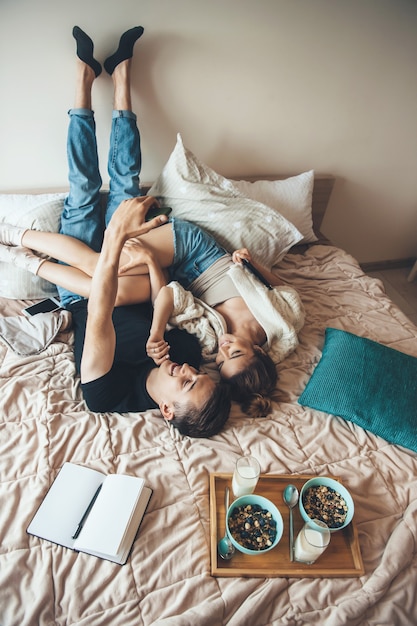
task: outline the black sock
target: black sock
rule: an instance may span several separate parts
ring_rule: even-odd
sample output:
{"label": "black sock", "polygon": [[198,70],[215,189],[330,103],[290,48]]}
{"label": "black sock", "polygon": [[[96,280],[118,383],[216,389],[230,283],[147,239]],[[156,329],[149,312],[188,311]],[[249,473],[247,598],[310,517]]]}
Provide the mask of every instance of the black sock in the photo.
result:
{"label": "black sock", "polygon": [[101,64],[94,58],[93,53],[93,49],[94,45],[91,39],[82,29],[77,26],[74,26],[72,33],[77,43],[77,56],[84,62],[92,68],[95,73],[96,77],[101,73],[102,69]]}
{"label": "black sock", "polygon": [[104,66],[107,72],[111,75],[118,64],[132,57],[134,45],[144,31],[143,27],[139,26],[132,28],[124,33],[122,35],[119,42],[119,46],[115,53],[108,57],[104,62]]}

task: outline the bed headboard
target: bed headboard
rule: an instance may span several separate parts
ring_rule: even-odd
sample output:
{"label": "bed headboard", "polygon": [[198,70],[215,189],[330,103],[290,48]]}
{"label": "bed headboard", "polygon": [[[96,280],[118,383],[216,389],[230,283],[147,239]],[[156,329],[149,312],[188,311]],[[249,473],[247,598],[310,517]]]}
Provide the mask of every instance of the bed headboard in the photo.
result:
{"label": "bed headboard", "polygon": [[312,202],[313,224],[315,232],[320,232],[321,226],[335,182],[335,177],[324,175],[317,175],[315,177]]}

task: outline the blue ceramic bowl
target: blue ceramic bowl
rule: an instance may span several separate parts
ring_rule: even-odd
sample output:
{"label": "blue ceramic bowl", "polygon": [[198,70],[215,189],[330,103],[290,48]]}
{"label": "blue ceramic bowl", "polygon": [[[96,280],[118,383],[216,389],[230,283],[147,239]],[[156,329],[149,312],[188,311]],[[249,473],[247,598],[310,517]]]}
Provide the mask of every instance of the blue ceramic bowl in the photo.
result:
{"label": "blue ceramic bowl", "polygon": [[[269,500],[262,496],[254,494],[238,497],[229,507],[227,515],[227,533],[234,547],[242,553],[250,555],[259,555],[271,550],[278,544],[282,536],[283,530],[283,522],[281,514],[276,506]],[[233,536],[229,528],[229,520],[235,508],[246,506],[248,505],[257,505],[264,511],[269,511],[276,526],[276,535],[271,545],[262,549],[251,549],[244,546]],[[252,528],[251,529],[244,531],[249,533],[249,535],[255,535],[259,528]]]}
{"label": "blue ceramic bowl", "polygon": [[[306,482],[303,486],[300,492],[299,503],[299,510],[304,521],[310,523],[313,528],[320,530],[320,527],[314,523],[313,518],[322,519],[328,526],[330,532],[335,532],[344,528],[351,522],[354,514],[354,502],[348,490],[337,480],[327,477],[314,477]],[[322,518],[313,512],[314,513],[308,513],[304,507],[304,497],[307,490],[311,487],[317,487],[322,486],[330,488],[336,491],[343,499],[347,508],[347,514],[344,522],[342,525],[335,527],[330,526],[327,520]],[[310,517],[311,514],[314,517]]]}

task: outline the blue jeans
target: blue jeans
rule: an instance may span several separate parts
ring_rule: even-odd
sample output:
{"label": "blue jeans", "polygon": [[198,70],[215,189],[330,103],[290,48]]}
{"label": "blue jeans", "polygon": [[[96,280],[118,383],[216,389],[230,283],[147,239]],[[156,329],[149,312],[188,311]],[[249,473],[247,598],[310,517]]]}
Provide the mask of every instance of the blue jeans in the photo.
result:
{"label": "blue jeans", "polygon": [[[136,115],[130,111],[113,111],[108,162],[108,171],[110,183],[107,206],[102,207],[100,192],[102,181],[99,169],[94,113],[88,109],[71,109],[69,113],[70,119],[67,143],[67,153],[69,172],[69,194],[65,201],[62,215],[60,232],[81,240],[98,253],[101,249],[105,228],[122,200],[142,195],[139,185],[139,178],[141,163],[140,137],[136,122]],[[58,287],[61,303],[65,308],[82,297],[63,288]]]}

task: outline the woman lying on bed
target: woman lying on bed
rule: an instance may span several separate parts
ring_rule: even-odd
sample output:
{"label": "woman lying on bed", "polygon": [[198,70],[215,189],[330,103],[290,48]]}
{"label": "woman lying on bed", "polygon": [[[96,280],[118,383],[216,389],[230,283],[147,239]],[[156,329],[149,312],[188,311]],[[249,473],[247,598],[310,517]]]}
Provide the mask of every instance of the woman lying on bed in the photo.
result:
{"label": "woman lying on bed", "polygon": [[[296,348],[298,341],[297,334],[304,322],[304,312],[299,296],[293,288],[281,285],[275,275],[252,260],[248,249],[237,250],[231,255],[221,248],[209,235],[193,224],[182,222],[194,235],[196,240],[184,257],[189,260],[190,275],[183,276],[175,263],[167,268],[169,276],[174,281],[161,288],[154,303],[154,318],[148,348],[158,350],[158,357],[163,358],[167,349],[162,339],[166,321],[176,324],[180,323],[190,332],[195,332],[202,342],[206,339],[204,326],[198,333],[198,318],[191,315],[199,299],[211,308],[207,316],[214,327],[222,329],[217,334],[216,361],[221,377],[231,385],[233,398],[241,403],[242,409],[252,417],[264,415],[269,411],[271,403],[269,396],[276,386],[277,376],[275,364],[281,361]],[[139,248],[133,239],[125,250],[131,257],[130,262],[120,268],[119,281],[127,270],[137,267],[143,248],[136,253],[130,251]],[[269,289],[242,266],[242,259],[248,259],[275,289]],[[175,224],[180,221],[174,218],[171,223],[149,233],[150,239],[156,238],[170,227],[175,233]],[[210,253],[197,255],[202,239],[208,241]],[[172,249],[172,239],[165,241],[164,250]],[[214,248],[219,256],[208,264]],[[188,311],[191,316],[190,323],[182,322]],[[207,261],[205,270],[200,267],[200,261]],[[154,260],[144,261],[150,269]],[[197,299],[191,298],[185,289],[192,293]],[[142,242],[148,238],[145,234],[140,238]],[[175,244],[171,254],[178,252]],[[191,281],[193,271],[197,277]],[[158,309],[158,319],[155,313]]]}
{"label": "woman lying on bed", "polygon": [[[210,236],[194,224],[173,218],[170,222],[141,236],[139,241],[132,240],[121,254],[116,306],[134,304],[146,301],[151,297],[149,274],[167,268],[170,279],[176,281],[212,308],[222,328],[219,339],[217,363],[222,377],[230,383],[234,398],[240,401],[245,412],[252,416],[266,415],[270,407],[269,395],[275,387],[277,379],[275,364],[287,356],[298,345],[297,333],[303,324],[304,318],[301,302],[295,290],[284,285],[269,290],[254,279],[240,264],[242,258],[251,258],[247,250],[235,251],[233,258]],[[0,225],[0,240],[4,245],[0,246],[0,260],[12,262],[74,294],[89,298],[92,277],[98,260],[101,243],[87,245],[81,241],[86,218],[79,220],[80,232],[77,238],[62,234],[21,229],[5,224]],[[148,354],[160,365],[167,356],[169,348],[163,338],[163,323],[153,326],[153,333],[147,344]],[[164,316],[174,302],[169,288],[165,288],[157,304],[164,307]],[[135,196],[139,196],[138,174],[130,168],[130,182],[135,188]],[[277,277],[264,268],[257,266],[272,285],[277,286]],[[67,265],[55,263],[33,254],[32,250],[58,260]],[[133,162],[140,165],[140,143],[132,141],[137,151]]]}

